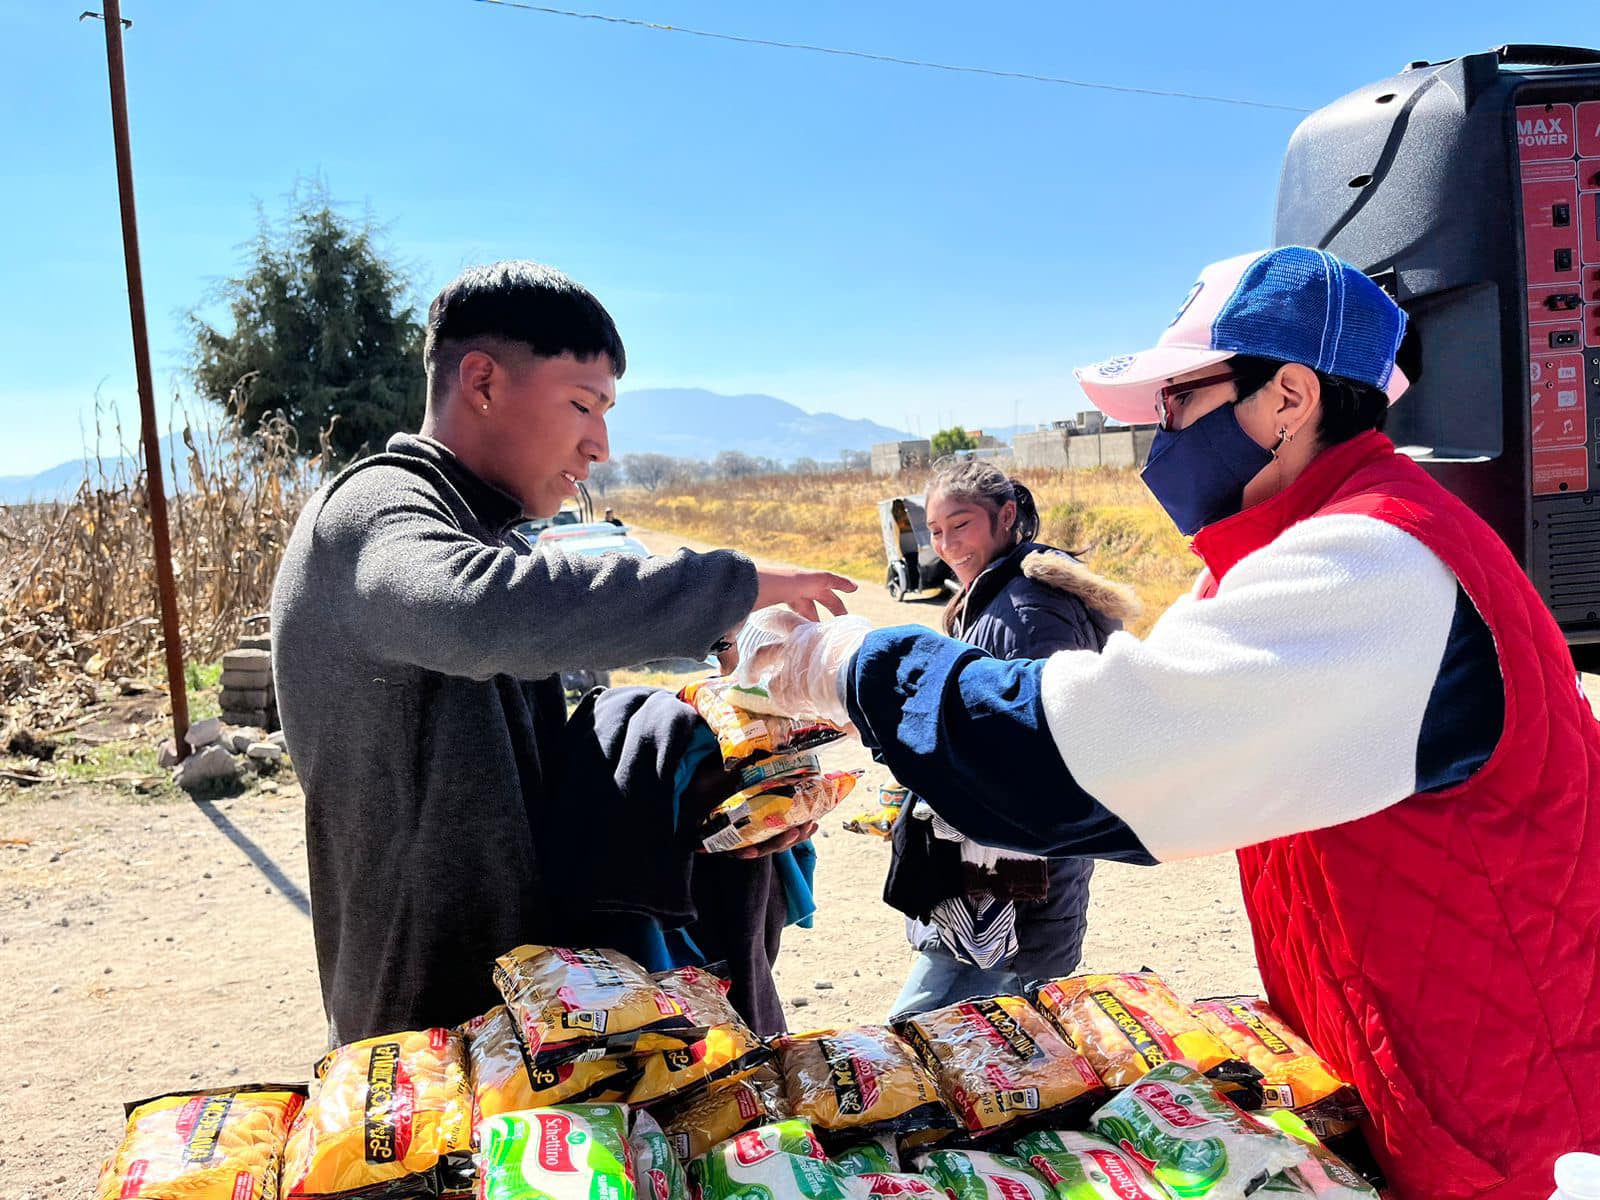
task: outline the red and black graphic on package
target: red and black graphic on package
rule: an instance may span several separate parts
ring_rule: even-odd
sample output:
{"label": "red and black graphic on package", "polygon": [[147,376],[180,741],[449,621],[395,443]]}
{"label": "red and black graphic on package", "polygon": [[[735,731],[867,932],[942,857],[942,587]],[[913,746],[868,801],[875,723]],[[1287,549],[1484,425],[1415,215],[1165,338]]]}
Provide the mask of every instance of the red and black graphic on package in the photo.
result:
{"label": "red and black graphic on package", "polygon": [[998,1048],[1004,1049],[1020,1060],[1031,1061],[1038,1053],[1037,1043],[1005,1008],[992,998],[980,998],[961,1004],[960,1011],[973,1022],[979,1032]]}
{"label": "red and black graphic on package", "polygon": [[1174,1039],[1152,1015],[1124,1004],[1114,993],[1107,989],[1090,992],[1090,998],[1106,1015],[1149,1067],[1153,1068],[1182,1055]]}
{"label": "red and black graphic on package", "polygon": [[365,1158],[368,1163],[387,1164],[401,1161],[408,1152],[411,1140],[415,1102],[414,1086],[404,1068],[399,1042],[374,1045],[369,1058],[367,1095],[364,1112],[364,1132]]}
{"label": "red and black graphic on package", "polygon": [[208,1163],[216,1156],[219,1136],[233,1103],[234,1095],[230,1093],[218,1095],[197,1095],[186,1103],[176,1121],[177,1132],[185,1139],[182,1160],[185,1165],[198,1165]]}
{"label": "red and black graphic on package", "polygon": [[819,1047],[831,1071],[831,1079],[840,1116],[859,1116],[875,1108],[880,1098],[880,1089],[876,1070],[869,1061],[852,1053],[847,1046],[828,1038],[819,1038]]}

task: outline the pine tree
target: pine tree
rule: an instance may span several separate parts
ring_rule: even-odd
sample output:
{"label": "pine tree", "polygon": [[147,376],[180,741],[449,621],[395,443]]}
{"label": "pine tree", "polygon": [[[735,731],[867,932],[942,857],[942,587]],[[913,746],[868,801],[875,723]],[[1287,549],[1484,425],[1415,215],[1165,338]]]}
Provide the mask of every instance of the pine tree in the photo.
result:
{"label": "pine tree", "polygon": [[297,433],[303,453],[314,453],[321,433],[331,425],[330,444],[339,462],[379,449],[393,432],[416,429],[424,409],[425,375],[421,359],[423,331],[407,298],[410,287],[402,272],[381,252],[370,216],[358,223],[340,214],[321,185],[302,185],[294,191],[286,218],[275,226],[263,215],[243,274],[222,284],[218,298],[227,304],[234,328],[226,334],[192,311],[189,318],[193,339],[191,374],[201,395],[224,406],[236,405],[247,431],[255,429],[268,413],[280,411]]}

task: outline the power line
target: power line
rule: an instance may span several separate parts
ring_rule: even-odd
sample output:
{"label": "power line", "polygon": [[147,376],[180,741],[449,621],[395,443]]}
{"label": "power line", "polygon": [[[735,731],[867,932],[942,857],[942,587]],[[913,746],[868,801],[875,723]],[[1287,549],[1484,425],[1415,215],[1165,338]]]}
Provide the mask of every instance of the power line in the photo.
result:
{"label": "power line", "polygon": [[748,45],[799,51],[956,73],[1027,81],[1087,89],[1308,114],[1311,109],[1278,103],[1173,90],[1112,84],[1024,72],[938,62],[871,52],[723,33],[612,15],[563,9],[511,0],[473,0],[477,2],[539,14],[620,25]]}

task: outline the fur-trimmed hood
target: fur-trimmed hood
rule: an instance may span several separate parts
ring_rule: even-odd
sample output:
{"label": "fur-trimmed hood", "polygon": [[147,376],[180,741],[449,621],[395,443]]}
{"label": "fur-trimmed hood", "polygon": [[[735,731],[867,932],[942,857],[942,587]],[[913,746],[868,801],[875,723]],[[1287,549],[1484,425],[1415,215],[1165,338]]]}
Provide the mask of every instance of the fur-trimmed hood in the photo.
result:
{"label": "fur-trimmed hood", "polygon": [[1087,606],[1113,619],[1126,622],[1140,615],[1143,606],[1132,588],[1099,575],[1069,554],[1051,549],[1036,549],[1025,556],[1022,562],[1022,574],[1035,582],[1080,599]]}
{"label": "fur-trimmed hood", "polygon": [[944,632],[981,647],[997,657],[1044,656],[1061,649],[1100,648],[1110,634],[1142,610],[1136,594],[1126,586],[1104,578],[1064,551],[1029,541],[1017,546],[993,563],[949,603],[944,614]]}

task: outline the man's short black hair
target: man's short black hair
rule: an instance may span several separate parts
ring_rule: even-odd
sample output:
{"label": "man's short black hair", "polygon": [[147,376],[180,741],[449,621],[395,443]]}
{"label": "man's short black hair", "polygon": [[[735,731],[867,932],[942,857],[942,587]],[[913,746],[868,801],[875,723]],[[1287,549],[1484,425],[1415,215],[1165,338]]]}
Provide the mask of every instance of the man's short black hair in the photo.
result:
{"label": "man's short black hair", "polygon": [[431,383],[436,370],[457,360],[474,339],[494,338],[522,345],[539,357],[556,357],[568,352],[583,362],[602,354],[608,355],[617,379],[625,372],[626,358],[622,341],[610,314],[587,289],[554,268],[525,260],[509,260],[467,269],[445,286],[429,305],[424,355]]}
{"label": "man's short black hair", "polygon": [[[1388,396],[1379,388],[1315,370],[1321,386],[1322,407],[1316,432],[1319,446],[1325,447],[1341,443],[1369,430],[1383,430],[1389,408]],[[1222,365],[1235,374],[1238,396],[1242,398],[1253,394],[1273,379],[1284,363],[1276,360],[1236,354]]]}

